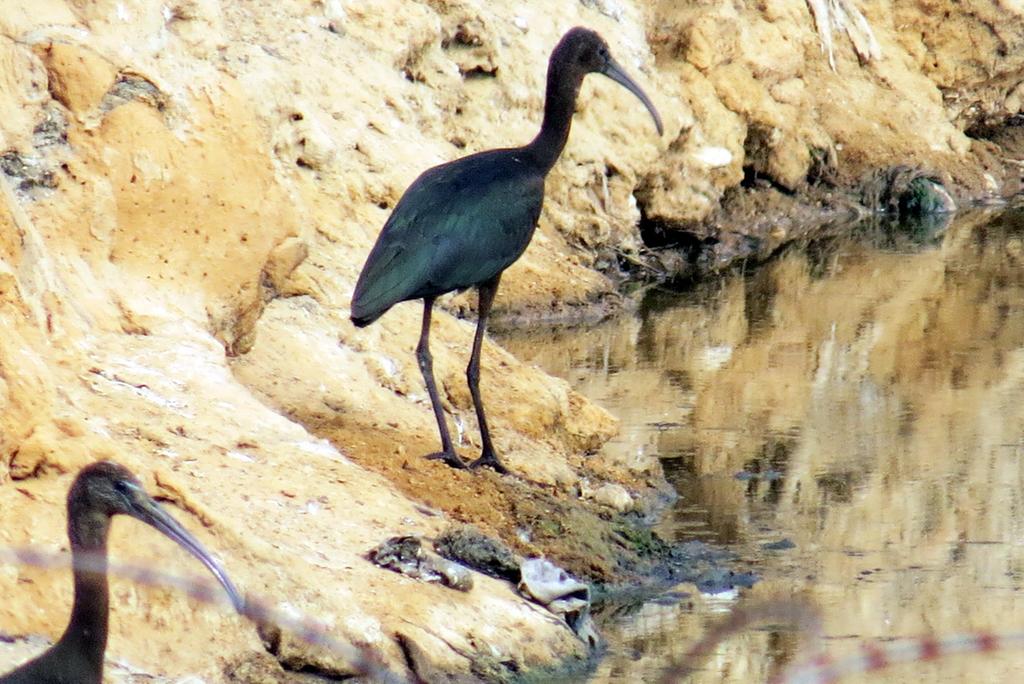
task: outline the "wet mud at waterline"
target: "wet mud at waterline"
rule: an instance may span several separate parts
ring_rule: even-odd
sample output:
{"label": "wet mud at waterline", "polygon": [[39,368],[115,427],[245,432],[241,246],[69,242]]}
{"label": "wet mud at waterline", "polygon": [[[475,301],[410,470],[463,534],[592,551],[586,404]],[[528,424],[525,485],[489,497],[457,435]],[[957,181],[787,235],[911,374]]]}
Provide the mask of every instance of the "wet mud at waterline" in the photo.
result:
{"label": "wet mud at waterline", "polygon": [[[640,459],[656,454],[680,497],[655,528],[669,540],[700,539],[731,548],[762,575],[762,581],[744,593],[706,595],[685,584],[664,598],[611,612],[604,625],[614,645],[592,681],[638,681],[654,678],[728,610],[781,596],[807,602],[821,613],[823,639],[818,644],[835,657],[855,650],[860,641],[983,630],[1012,631],[1024,627],[1023,520],[1024,478],[1024,212],[967,211],[951,220],[904,226],[862,225],[849,236],[789,249],[763,266],[681,291],[649,291],[635,313],[590,328],[502,335],[501,343],[518,356],[566,379],[622,419],[622,432],[604,448]],[[764,681],[805,651],[799,628],[772,626],[742,632],[720,645],[691,681]],[[1023,662],[1020,653],[1006,651],[901,666],[882,674],[852,676],[842,681],[1013,681]]]}

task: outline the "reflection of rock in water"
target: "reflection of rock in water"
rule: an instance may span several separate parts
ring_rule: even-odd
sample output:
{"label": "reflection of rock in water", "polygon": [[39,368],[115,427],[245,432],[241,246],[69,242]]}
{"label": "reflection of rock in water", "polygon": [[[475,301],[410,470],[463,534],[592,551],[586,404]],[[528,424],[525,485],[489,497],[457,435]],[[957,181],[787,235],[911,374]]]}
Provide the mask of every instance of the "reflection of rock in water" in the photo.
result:
{"label": "reflection of rock in water", "polygon": [[875,215],[867,217],[859,224],[857,230],[858,238],[869,238],[878,248],[893,251],[914,251],[921,247],[931,247],[940,245],[944,233],[951,225],[955,215],[951,213],[930,213],[919,215]]}

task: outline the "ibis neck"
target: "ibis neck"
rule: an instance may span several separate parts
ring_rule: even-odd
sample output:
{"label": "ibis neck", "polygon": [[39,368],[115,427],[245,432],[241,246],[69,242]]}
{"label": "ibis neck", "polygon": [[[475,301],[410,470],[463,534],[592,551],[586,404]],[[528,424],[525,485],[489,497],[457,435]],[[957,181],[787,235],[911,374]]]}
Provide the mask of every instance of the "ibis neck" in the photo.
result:
{"label": "ibis neck", "polygon": [[525,147],[546,174],[554,165],[565,146],[570,130],[575,107],[575,103],[582,81],[582,75],[566,74],[554,64],[548,69],[544,114],[542,125],[539,134]]}
{"label": "ibis neck", "polygon": [[71,544],[74,584],[74,599],[70,622],[59,642],[83,655],[96,670],[101,672],[108,632],[109,590],[107,576],[107,536],[110,521],[109,516],[93,514],[81,516],[69,515],[69,533]]}
{"label": "ibis neck", "polygon": [[[74,602],[70,622],[61,640],[74,640],[91,661],[102,662],[107,639],[108,625],[109,591],[106,573],[106,559],[105,554],[102,558],[102,572],[93,572],[100,569],[91,567],[89,571],[74,570]],[[88,562],[93,565],[98,561],[98,556],[91,556]]]}

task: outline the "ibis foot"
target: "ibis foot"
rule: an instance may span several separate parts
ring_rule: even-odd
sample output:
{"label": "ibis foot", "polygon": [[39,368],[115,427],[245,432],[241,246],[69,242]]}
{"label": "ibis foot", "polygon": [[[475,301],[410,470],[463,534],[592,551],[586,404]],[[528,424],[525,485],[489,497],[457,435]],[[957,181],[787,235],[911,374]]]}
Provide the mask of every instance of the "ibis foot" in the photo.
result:
{"label": "ibis foot", "polygon": [[427,455],[425,458],[429,460],[439,460],[443,461],[449,466],[456,469],[465,469],[470,466],[457,454],[453,451],[442,451]]}
{"label": "ibis foot", "polygon": [[490,468],[500,474],[511,474],[507,468],[491,450],[483,453],[478,459],[469,464],[469,468],[474,469],[485,466]]}

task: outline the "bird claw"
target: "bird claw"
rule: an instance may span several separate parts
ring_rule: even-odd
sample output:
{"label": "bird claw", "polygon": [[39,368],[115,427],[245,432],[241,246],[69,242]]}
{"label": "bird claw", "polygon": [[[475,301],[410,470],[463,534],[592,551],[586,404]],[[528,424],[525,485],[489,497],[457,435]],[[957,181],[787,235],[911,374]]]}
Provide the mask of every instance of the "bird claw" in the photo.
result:
{"label": "bird claw", "polygon": [[449,452],[442,451],[430,454],[425,457],[428,460],[439,460],[443,461],[450,467],[458,469],[465,469],[470,466],[453,451]]}
{"label": "bird claw", "polygon": [[485,452],[477,459],[467,466],[471,469],[475,469],[486,466],[491,468],[499,474],[511,474],[507,468],[498,458],[493,452]]}

